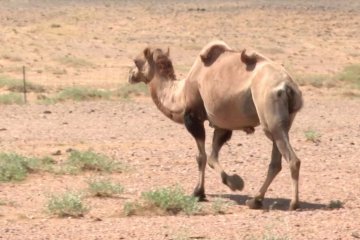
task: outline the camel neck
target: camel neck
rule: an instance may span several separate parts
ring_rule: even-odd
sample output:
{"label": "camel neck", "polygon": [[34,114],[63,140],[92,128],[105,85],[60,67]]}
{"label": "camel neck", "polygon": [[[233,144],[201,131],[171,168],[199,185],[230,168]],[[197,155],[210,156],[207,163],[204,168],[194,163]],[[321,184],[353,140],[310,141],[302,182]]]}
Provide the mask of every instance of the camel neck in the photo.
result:
{"label": "camel neck", "polygon": [[183,116],[185,109],[184,86],[185,80],[166,80],[158,78],[154,78],[149,84],[152,99],[159,110],[166,116],[174,121],[179,123],[183,123]]}

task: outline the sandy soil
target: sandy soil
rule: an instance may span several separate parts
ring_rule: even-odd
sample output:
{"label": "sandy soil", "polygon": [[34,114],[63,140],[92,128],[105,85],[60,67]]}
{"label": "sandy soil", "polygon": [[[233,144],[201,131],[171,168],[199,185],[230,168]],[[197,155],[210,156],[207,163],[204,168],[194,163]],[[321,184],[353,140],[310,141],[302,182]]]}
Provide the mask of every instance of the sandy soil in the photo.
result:
{"label": "sandy soil", "polygon": [[[243,192],[232,192],[221,184],[220,178],[212,170],[208,170],[206,184],[210,202],[218,195],[234,203],[226,215],[155,217],[121,217],[124,202],[137,199],[142,192],[156,187],[180,184],[186,191],[191,192],[197,180],[197,167],[195,163],[195,145],[193,140],[182,126],[170,122],[162,116],[149,100],[134,102],[92,102],[44,106],[38,105],[2,107],[1,127],[7,129],[0,132],[2,151],[13,151],[27,155],[48,156],[60,149],[64,154],[55,158],[60,161],[66,158],[65,150],[69,148],[82,149],[92,148],[132,167],[131,171],[120,174],[113,174],[113,178],[123,184],[126,190],[122,198],[106,199],[87,198],[85,202],[91,206],[91,211],[82,219],[58,219],[50,217],[45,211],[45,205],[49,195],[69,190],[80,190],[86,188],[86,182],[93,174],[88,173],[78,176],[55,176],[51,174],[35,174],[23,183],[10,183],[1,185],[1,198],[12,201],[11,206],[0,206],[1,236],[5,239],[23,239],[25,235],[33,239],[122,239],[176,239],[180,236],[201,237],[208,239],[242,239],[246,237],[258,237],[268,233],[274,236],[287,236],[292,239],[351,239],[351,235],[359,233],[360,201],[358,197],[360,189],[358,166],[360,130],[360,116],[353,111],[359,107],[359,100],[329,97],[324,93],[309,89],[304,89],[307,103],[299,115],[292,130],[292,142],[303,163],[301,174],[301,210],[296,212],[284,211],[288,206],[292,188],[288,168],[284,168],[269,190],[264,209],[274,204],[272,211],[260,211],[250,210],[243,204],[249,195],[254,194],[264,179],[270,155],[271,145],[259,130],[252,137],[236,131],[229,144],[224,147],[221,158],[224,165],[230,172],[237,172],[245,179],[246,186]],[[304,132],[310,128],[314,129],[321,134],[320,142],[316,144],[305,140]],[[329,211],[325,206],[332,200],[341,200],[345,205],[343,209]],[[49,110],[52,114],[43,114]],[[206,130],[211,135],[211,129]]]}
{"label": "sandy soil", "polygon": [[[45,205],[49,195],[69,190],[83,190],[94,173],[86,173],[75,176],[56,175],[47,173],[33,174],[23,183],[0,183],[0,198],[12,204],[0,205],[0,239],[265,239],[265,235],[285,239],[360,239],[360,172],[360,130],[359,99],[339,96],[338,89],[329,90],[303,87],[305,106],[296,119],[291,132],[291,142],[302,161],[300,189],[301,209],[292,213],[287,210],[292,189],[289,171],[286,164],[269,189],[264,210],[249,210],[244,204],[258,189],[264,180],[272,146],[259,129],[251,136],[236,131],[232,139],[221,151],[221,162],[228,171],[240,174],[246,182],[243,192],[231,192],[213,170],[207,169],[206,186],[209,202],[201,205],[208,206],[219,196],[233,204],[225,215],[185,216],[148,216],[123,217],[122,210],[125,202],[137,199],[142,192],[153,188],[179,184],[190,194],[197,180],[196,145],[184,127],[171,122],[161,115],[148,97],[129,101],[67,103],[50,105],[0,106],[0,152],[13,152],[33,156],[48,156],[59,150],[63,153],[54,157],[59,163],[67,157],[66,150],[70,148],[82,150],[93,149],[131,167],[131,171],[110,175],[125,186],[123,197],[106,199],[86,198],[85,202],[92,208],[82,219],[59,219],[46,213]],[[245,1],[241,2],[227,1],[219,4],[214,1],[180,1],[160,2],[150,1],[142,5],[136,2],[61,1],[55,6],[53,1],[1,1],[0,6],[0,74],[19,77],[18,67],[24,64],[28,67],[30,80],[53,87],[76,84],[111,87],[126,81],[126,74],[132,58],[146,44],[169,45],[180,76],[184,75],[199,50],[209,39],[222,38],[237,49],[246,46],[255,48],[299,73],[318,73],[333,74],[346,65],[360,61],[359,23],[360,19],[359,1],[301,1],[290,4],[285,1],[278,0],[274,3]],[[321,134],[319,143],[307,142],[303,132],[311,128]],[[330,210],[325,207],[331,200],[339,200],[344,203],[344,209]],[[77,63],[60,60],[69,55]],[[212,129],[207,127],[208,143]],[[205,11],[192,11],[204,7]]]}

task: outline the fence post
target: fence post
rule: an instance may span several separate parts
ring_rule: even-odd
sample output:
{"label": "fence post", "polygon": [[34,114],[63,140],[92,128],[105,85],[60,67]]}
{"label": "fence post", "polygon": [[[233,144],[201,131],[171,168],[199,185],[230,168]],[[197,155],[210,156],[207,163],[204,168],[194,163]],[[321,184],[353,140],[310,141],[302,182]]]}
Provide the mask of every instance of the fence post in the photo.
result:
{"label": "fence post", "polygon": [[23,85],[24,101],[26,105],[27,102],[27,96],[26,81],[26,77],[25,66],[23,66]]}

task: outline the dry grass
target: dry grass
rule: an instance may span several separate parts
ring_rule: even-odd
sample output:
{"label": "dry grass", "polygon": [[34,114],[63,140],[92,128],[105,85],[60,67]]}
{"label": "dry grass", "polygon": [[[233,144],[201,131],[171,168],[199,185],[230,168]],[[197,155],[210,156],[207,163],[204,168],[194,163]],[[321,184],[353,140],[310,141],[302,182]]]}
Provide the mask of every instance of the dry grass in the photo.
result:
{"label": "dry grass", "polygon": [[66,192],[66,193],[58,195],[54,195],[50,197],[46,206],[50,214],[51,214],[55,215],[59,217],[83,217],[85,213],[89,211],[89,207],[88,207],[82,202],[82,198],[81,194],[76,193],[72,192]]}
{"label": "dry grass", "polygon": [[159,215],[174,215],[182,212],[188,215],[192,215],[200,212],[201,208],[198,202],[198,199],[192,196],[186,195],[182,189],[178,187],[167,187],[165,188],[160,188],[147,192],[142,192],[141,202],[126,203],[124,206],[124,213],[126,216],[137,215],[150,215],[154,214]]}
{"label": "dry grass", "polygon": [[351,64],[353,65],[349,65],[344,68],[343,71],[337,74],[336,79],[351,85],[353,87],[360,89],[360,64]]}

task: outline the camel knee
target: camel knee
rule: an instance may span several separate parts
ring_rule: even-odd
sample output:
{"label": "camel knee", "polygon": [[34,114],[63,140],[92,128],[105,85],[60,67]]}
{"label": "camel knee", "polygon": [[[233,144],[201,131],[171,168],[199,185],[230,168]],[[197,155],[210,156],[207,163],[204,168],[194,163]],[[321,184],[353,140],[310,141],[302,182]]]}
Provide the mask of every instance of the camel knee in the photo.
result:
{"label": "camel knee", "polygon": [[299,177],[299,174],[301,165],[301,161],[296,157],[292,159],[291,158],[290,164],[290,168],[292,177],[296,179],[300,178]]}
{"label": "camel knee", "polygon": [[199,154],[196,158],[196,159],[198,166],[199,170],[204,168],[206,164],[207,159],[206,154]]}

